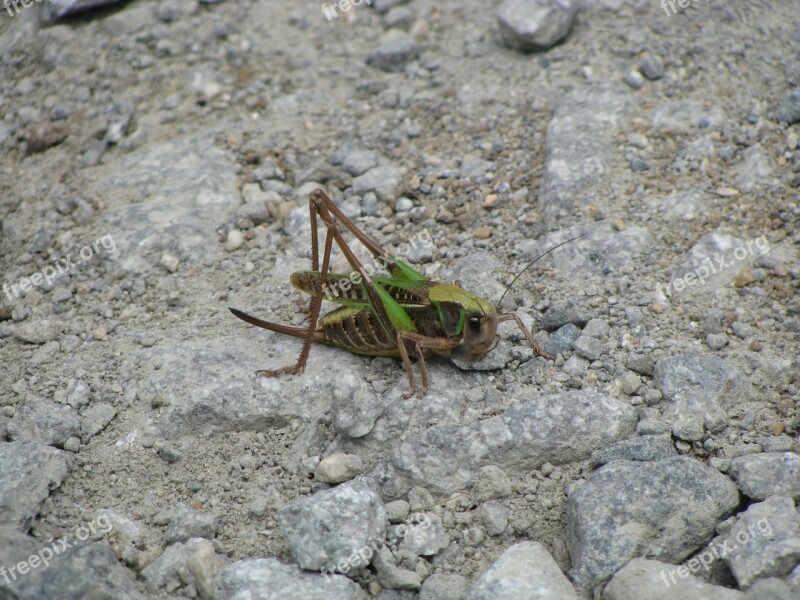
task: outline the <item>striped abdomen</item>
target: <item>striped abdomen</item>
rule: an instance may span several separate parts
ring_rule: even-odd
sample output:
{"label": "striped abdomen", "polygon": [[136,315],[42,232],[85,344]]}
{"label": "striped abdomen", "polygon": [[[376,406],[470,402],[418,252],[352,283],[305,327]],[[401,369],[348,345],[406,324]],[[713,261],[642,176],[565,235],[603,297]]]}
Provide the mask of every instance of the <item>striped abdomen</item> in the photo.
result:
{"label": "striped abdomen", "polygon": [[321,320],[321,325],[325,343],[337,346],[358,354],[377,356],[399,356],[399,351],[397,345],[396,334],[386,332],[372,313],[366,310],[359,310],[347,307],[341,307],[323,316]]}
{"label": "striped abdomen", "polygon": [[[396,333],[393,329],[388,335],[370,310],[361,310],[348,307],[342,307],[323,316],[320,323],[325,343],[337,346],[358,354],[377,356],[399,356]],[[455,348],[461,336],[449,336],[444,332],[435,308],[421,306],[404,308],[415,324],[417,332],[430,338],[451,338]]]}

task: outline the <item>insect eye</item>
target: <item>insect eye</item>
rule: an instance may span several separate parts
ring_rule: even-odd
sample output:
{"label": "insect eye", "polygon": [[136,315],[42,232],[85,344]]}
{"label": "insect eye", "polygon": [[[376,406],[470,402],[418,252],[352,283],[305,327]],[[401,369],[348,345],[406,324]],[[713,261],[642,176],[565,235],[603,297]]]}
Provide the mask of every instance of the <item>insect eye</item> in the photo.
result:
{"label": "insect eye", "polygon": [[469,317],[468,320],[468,326],[471,330],[476,332],[480,331],[480,318],[478,317]]}

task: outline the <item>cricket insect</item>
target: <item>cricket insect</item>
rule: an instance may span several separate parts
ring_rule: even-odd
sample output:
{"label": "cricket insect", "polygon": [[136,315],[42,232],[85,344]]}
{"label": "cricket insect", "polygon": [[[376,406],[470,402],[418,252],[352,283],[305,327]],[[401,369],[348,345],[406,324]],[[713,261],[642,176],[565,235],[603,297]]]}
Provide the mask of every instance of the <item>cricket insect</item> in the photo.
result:
{"label": "cricket insect", "polygon": [[[491,303],[455,285],[430,280],[404,262],[393,257],[345,216],[323,190],[317,189],[309,194],[312,252],[312,270],[296,272],[291,276],[292,286],[311,296],[308,327],[293,327],[265,321],[233,308],[228,309],[237,317],[253,325],[305,340],[296,364],[275,370],[260,370],[255,373],[272,377],[284,373],[303,373],[313,342],[336,346],[360,355],[401,357],[411,389],[401,397],[410,398],[416,391],[418,398],[424,397],[430,387],[425,359],[435,354],[448,355],[464,341],[472,358],[488,354],[496,342],[498,322],[515,321],[537,354],[548,357],[515,313],[499,313]],[[373,276],[355,255],[343,237],[338,222],[348,230],[385,266],[388,276]],[[334,240],[343,253],[353,271],[349,274],[329,273],[331,251]],[[317,218],[324,223],[327,229],[320,269]],[[323,297],[342,306],[319,318]],[[418,392],[410,357],[417,358],[422,384]],[[548,250],[536,260],[559,247],[578,238],[573,238]],[[515,277],[511,284],[532,265],[533,261]]]}

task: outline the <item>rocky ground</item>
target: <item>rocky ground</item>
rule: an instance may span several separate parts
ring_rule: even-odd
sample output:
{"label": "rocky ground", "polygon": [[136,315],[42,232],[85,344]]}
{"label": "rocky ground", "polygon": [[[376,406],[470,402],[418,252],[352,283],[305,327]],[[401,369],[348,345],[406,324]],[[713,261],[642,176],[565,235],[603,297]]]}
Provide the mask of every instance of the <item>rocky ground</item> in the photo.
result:
{"label": "rocky ground", "polygon": [[[342,9],[273,1],[136,0],[111,6],[80,0],[74,15],[66,2],[10,6],[0,21],[0,272],[0,598],[28,598],[569,599],[781,599],[800,598],[799,336],[800,24],[795,0],[772,2],[622,0],[458,2],[376,0]],[[289,276],[309,266],[308,192],[322,186],[359,227],[434,280],[456,282],[496,303],[514,276],[539,253],[580,234],[522,275],[501,304],[521,317],[554,360],[537,357],[513,323],[503,323],[499,345],[482,361],[463,355],[430,361],[432,387],[426,398],[401,399],[409,385],[399,361],[314,346],[304,375],[267,379],[253,371],[293,364],[301,342],[244,324],[228,313],[229,305],[287,325],[304,323]]]}

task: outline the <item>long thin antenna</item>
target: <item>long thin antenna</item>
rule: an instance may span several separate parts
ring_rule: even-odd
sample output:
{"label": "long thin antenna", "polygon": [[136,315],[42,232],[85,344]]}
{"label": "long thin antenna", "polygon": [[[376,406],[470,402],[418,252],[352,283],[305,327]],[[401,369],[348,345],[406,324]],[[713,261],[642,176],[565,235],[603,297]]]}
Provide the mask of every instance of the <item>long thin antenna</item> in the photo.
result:
{"label": "long thin antenna", "polygon": [[517,274],[509,285],[508,285],[500,299],[496,305],[499,309],[503,299],[508,291],[522,274],[526,271],[539,260],[551,252],[566,244],[586,236],[589,234],[585,233],[560,243],[546,251],[531,262],[526,266]]}

